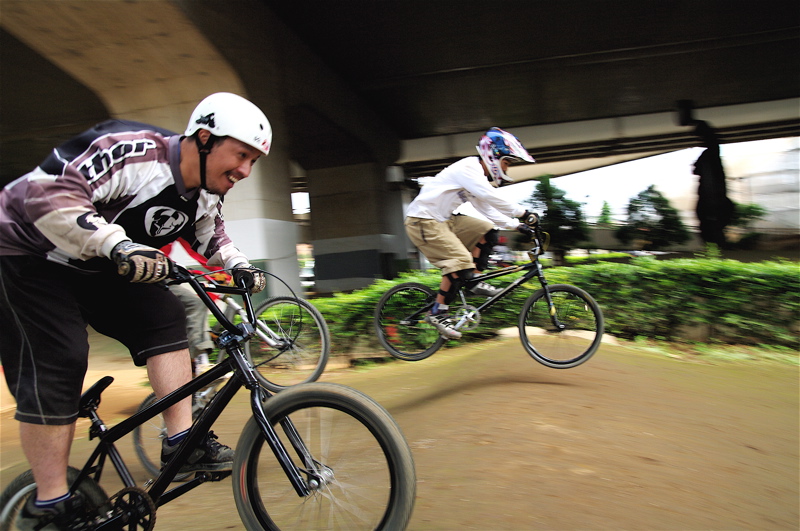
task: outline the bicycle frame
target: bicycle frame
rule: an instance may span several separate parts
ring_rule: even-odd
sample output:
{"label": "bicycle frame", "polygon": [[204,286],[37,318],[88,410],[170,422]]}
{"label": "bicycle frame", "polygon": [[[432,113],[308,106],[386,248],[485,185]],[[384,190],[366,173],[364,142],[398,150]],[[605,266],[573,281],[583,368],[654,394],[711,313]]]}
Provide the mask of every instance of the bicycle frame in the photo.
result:
{"label": "bicycle frame", "polygon": [[[135,481],[114,444],[135,428],[232,371],[233,375],[209,402],[192,426],[176,452],[156,478],[145,483],[146,492],[158,508],[207,481],[220,481],[232,472],[197,472],[194,478],[170,490],[166,490],[176,475],[236,393],[244,386],[251,392],[251,408],[261,431],[298,495],[307,496],[311,491],[302,473],[306,473],[311,481],[317,480],[313,460],[288,417],[280,424],[302,462],[304,470],[295,464],[265,414],[262,403],[272,395],[259,384],[241,345],[255,334],[251,323],[255,321],[252,303],[247,288],[202,284],[183,267],[177,266],[176,282],[187,282],[201,298],[225,330],[218,339],[218,345],[228,353],[225,359],[208,371],[111,428],[107,427],[97,414],[101,394],[113,381],[113,377],[105,376],[82,395],[80,405],[80,415],[91,420],[90,439],[99,438],[99,442],[77,478],[70,487],[70,492],[74,492],[77,486],[85,477],[92,476],[95,481],[100,481],[106,459],[110,460],[125,487],[135,487]],[[235,326],[208,296],[207,291],[241,295],[245,303],[247,320]],[[119,529],[124,515],[116,515],[98,526],[97,529]]]}
{"label": "bicycle frame", "polygon": [[[544,251],[541,229],[536,224],[532,238],[532,248],[527,252],[531,261],[521,265],[509,266],[476,276],[470,280],[476,283],[522,271],[527,272],[503,288],[500,292],[486,300],[474,309],[479,313],[485,311],[524,283],[536,276],[544,292],[546,301],[550,310],[549,314],[554,326],[561,330],[567,327],[559,321],[552,298],[548,289],[548,283],[543,273],[543,268],[538,258]],[[433,307],[434,302],[432,301],[407,317],[404,323],[418,320]],[[464,326],[471,317],[471,312],[460,316],[454,327],[458,329]],[[464,307],[468,306],[464,292],[461,289],[458,293],[461,303]]]}
{"label": "bicycle frame", "polygon": [[[256,319],[255,333],[259,338],[272,348],[281,348],[284,342],[262,321]],[[224,295],[221,299],[227,306],[225,313],[229,321],[235,315],[239,315],[243,321],[247,318],[247,314],[245,308],[240,305],[228,295]],[[230,310],[230,317],[227,315]]]}
{"label": "bicycle frame", "polygon": [[[479,282],[522,271],[527,271],[524,275],[518,278],[505,287],[497,294],[489,298],[475,309],[479,313],[486,310],[533,277],[537,278],[544,292],[545,298],[548,305],[550,318],[554,326],[561,330],[567,327],[559,321],[552,298],[548,289],[548,283],[543,273],[543,268],[538,258],[544,251],[545,247],[542,242],[542,233],[538,224],[533,227],[534,231],[532,238],[532,248],[527,252],[531,261],[525,264],[516,266],[510,266],[473,277],[472,281]],[[456,330],[461,328],[471,316],[467,314],[460,317],[455,326]],[[467,306],[466,299],[462,289],[459,294],[463,306]]]}

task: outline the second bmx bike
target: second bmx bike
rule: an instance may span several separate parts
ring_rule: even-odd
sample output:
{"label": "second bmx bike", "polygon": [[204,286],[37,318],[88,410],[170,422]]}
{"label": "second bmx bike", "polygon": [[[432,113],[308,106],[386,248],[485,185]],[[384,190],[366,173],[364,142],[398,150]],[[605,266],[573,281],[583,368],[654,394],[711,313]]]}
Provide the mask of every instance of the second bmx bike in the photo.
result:
{"label": "second bmx bike", "polygon": [[[548,284],[538,257],[546,251],[546,236],[538,224],[533,225],[532,246],[528,253],[531,262],[520,265],[512,265],[473,277],[474,283],[524,271],[523,275],[504,286],[500,292],[476,306],[468,304],[463,287],[458,293],[457,299],[449,304],[456,329],[462,332],[476,329],[483,315],[496,303],[535,277],[541,286],[524,303],[516,324],[522,344],[529,355],[545,366],[562,369],[574,367],[587,361],[597,350],[601,342],[604,329],[604,318],[598,303],[584,290],[568,284]],[[440,349],[447,340],[425,318],[435,303],[436,291],[425,285],[414,281],[394,286],[382,296],[374,311],[374,325],[379,342],[393,356],[410,362],[427,358]]]}

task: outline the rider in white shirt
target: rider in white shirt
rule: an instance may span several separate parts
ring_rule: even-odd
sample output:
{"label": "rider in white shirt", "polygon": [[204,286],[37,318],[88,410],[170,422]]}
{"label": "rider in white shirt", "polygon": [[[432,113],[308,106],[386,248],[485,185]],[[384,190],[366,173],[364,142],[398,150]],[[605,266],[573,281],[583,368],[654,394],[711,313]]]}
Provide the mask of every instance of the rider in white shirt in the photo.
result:
{"label": "rider in white shirt", "polygon": [[[466,286],[467,294],[492,297],[498,290],[487,283],[471,281],[476,271],[480,272],[487,267],[489,256],[498,239],[497,227],[516,230],[528,235],[532,231],[524,222],[531,214],[522,206],[508,201],[498,195],[496,189],[506,183],[511,182],[505,171],[512,162],[535,162],[515,136],[498,128],[492,128],[481,138],[477,147],[479,156],[461,159],[426,181],[418,195],[408,207],[405,223],[407,233],[410,239],[431,263],[442,270],[442,278],[436,302],[431,312],[426,318],[445,338],[458,339],[462,334],[454,329],[452,320],[447,312],[448,306],[462,286]],[[476,210],[491,221],[454,213],[457,208],[467,202],[471,203]]]}

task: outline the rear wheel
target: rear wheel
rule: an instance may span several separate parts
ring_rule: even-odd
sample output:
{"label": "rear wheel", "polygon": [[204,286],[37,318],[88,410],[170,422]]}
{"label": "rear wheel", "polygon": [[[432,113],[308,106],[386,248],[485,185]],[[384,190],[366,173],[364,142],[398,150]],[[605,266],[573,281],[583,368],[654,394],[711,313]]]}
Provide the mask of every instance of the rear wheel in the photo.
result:
{"label": "rear wheel", "polygon": [[544,290],[539,290],[526,300],[520,315],[519,327],[521,341],[528,354],[539,362],[551,368],[569,368],[574,367],[588,360],[596,351],[600,345],[604,328],[604,321],[602,313],[596,301],[586,292],[574,286],[562,284],[547,287],[553,302],[553,311],[561,327],[557,327],[551,318],[551,310],[547,302]]}
{"label": "rear wheel", "polygon": [[[0,496],[0,531],[10,531],[19,529],[16,522],[17,517],[28,498],[36,493],[36,484],[33,477],[32,471],[29,470],[12,480]],[[104,516],[110,508],[107,495],[93,479],[86,477],[77,488],[84,497],[87,521],[92,521],[96,518]],[[79,471],[70,466],[67,471],[68,482],[72,484],[78,476]]]}
{"label": "rear wheel", "polygon": [[441,348],[445,340],[434,327],[423,319],[433,305],[436,296],[433,290],[421,283],[404,283],[393,287],[383,295],[376,307],[374,315],[374,325],[379,342],[392,356],[408,361],[417,361],[427,358]]}
{"label": "rear wheel", "polygon": [[[257,376],[262,385],[274,393],[296,384],[316,381],[325,369],[330,351],[330,336],[327,325],[321,313],[307,301],[291,297],[275,297],[267,300],[258,307],[255,312],[258,321],[256,333],[245,345],[245,352],[257,371]],[[267,337],[280,343],[275,347],[270,346],[266,341]]]}
{"label": "rear wheel", "polygon": [[[354,531],[379,529],[402,530],[407,526],[414,505],[416,481],[412,455],[407,443],[395,421],[379,404],[356,390],[336,384],[314,383],[285,390],[267,399],[264,406],[266,415],[287,450],[302,472],[311,492],[305,497],[298,496],[253,417],[245,426],[236,449],[232,480],[235,501],[243,523],[248,530],[277,529]],[[310,463],[300,460],[281,423],[289,419],[301,442],[312,459]]]}

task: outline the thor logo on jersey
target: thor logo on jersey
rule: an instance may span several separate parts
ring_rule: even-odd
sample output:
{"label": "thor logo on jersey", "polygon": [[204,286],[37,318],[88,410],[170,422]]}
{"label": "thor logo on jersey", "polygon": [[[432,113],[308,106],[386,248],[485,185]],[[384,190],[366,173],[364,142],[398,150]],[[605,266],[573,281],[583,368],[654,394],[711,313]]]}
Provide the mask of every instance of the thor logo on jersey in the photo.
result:
{"label": "thor logo on jersey", "polygon": [[154,141],[149,139],[141,139],[132,141],[122,141],[117,143],[110,147],[97,152],[78,166],[78,170],[86,176],[89,184],[91,184],[109,172],[114,165],[129,157],[144,155],[149,149],[153,149],[157,146]]}

